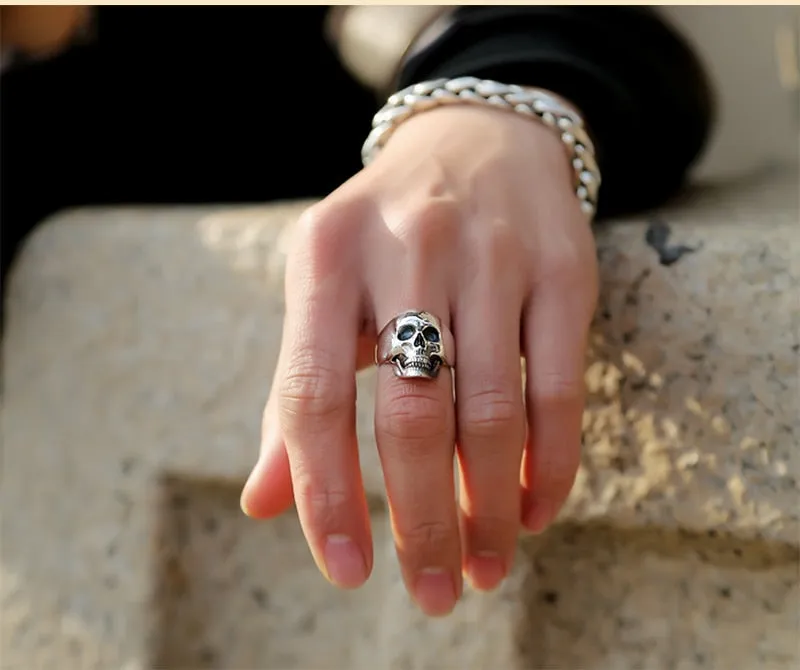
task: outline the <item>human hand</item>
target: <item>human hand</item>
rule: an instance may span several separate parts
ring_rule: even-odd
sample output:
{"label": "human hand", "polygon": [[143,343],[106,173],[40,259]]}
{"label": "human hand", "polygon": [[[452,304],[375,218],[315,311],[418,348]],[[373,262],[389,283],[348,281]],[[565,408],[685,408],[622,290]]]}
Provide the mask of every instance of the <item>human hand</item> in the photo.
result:
{"label": "human hand", "polygon": [[[572,189],[572,173],[559,138],[543,125],[504,111],[451,105],[422,113],[402,123],[375,161],[301,218],[286,270],[287,310],[282,348],[270,398],[265,409],[260,457],[242,493],[242,508],[253,518],[270,518],[284,511],[294,499],[307,541],[320,570],[332,582],[347,589],[360,586],[370,574],[373,558],[369,519],[359,465],[355,430],[356,370],[372,364],[377,332],[395,315],[406,310],[430,311],[452,330],[456,342],[455,404],[450,369],[443,369],[436,380],[400,379],[385,364],[377,370],[375,433],[385,479],[395,541],[405,583],[421,609],[432,616],[451,612],[462,591],[462,573],[479,589],[494,589],[508,573],[521,525],[534,533],[545,529],[570,493],[580,456],[584,350],[597,296],[597,265],[592,231]],[[460,484],[457,501],[453,472],[455,453]]]}

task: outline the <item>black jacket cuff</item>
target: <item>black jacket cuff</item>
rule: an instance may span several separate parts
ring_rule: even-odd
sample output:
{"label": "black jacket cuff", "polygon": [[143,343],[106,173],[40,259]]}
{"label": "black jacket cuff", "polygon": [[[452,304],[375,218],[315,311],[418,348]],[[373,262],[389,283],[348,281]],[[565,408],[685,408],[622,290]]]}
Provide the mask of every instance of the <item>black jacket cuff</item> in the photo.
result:
{"label": "black jacket cuff", "polygon": [[689,168],[703,150],[713,122],[713,94],[704,70],[689,46],[648,7],[495,6],[463,6],[455,11],[452,24],[437,40],[409,59],[401,69],[398,87],[433,78],[471,76],[548,89],[572,102],[581,111],[594,139],[603,180],[599,200],[599,216],[639,210],[659,204],[679,188]]}

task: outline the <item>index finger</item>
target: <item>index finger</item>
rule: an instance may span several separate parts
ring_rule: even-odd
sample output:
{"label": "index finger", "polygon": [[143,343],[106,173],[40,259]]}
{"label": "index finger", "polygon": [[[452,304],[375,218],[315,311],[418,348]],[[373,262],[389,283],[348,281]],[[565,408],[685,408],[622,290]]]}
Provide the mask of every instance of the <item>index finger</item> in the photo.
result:
{"label": "index finger", "polygon": [[360,586],[368,577],[372,564],[372,547],[368,513],[359,463],[355,424],[356,384],[355,380],[360,320],[360,284],[354,255],[355,245],[349,243],[348,223],[315,216],[302,220],[296,249],[287,265],[286,280],[287,309],[278,373],[278,417],[288,456],[296,505],[304,533],[318,566],[330,581],[344,588]]}

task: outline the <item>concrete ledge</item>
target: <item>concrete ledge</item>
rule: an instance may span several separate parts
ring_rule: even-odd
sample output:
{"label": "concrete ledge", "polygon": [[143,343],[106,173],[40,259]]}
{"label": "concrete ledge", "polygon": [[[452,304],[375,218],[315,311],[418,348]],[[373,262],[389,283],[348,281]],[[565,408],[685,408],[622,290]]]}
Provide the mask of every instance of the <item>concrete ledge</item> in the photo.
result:
{"label": "concrete ledge", "polygon": [[2,527],[2,668],[226,668],[434,669],[724,667],[791,668],[800,661],[795,639],[798,623],[798,478],[798,370],[800,265],[797,175],[787,173],[743,187],[704,193],[659,215],[673,230],[670,242],[698,248],[667,267],[646,243],[647,220],[619,222],[598,231],[604,288],[587,365],[588,402],[582,470],[561,523],[544,536],[522,543],[516,572],[497,594],[468,594],[453,618],[428,623],[411,608],[399,582],[381,507],[382,483],[372,444],[372,376],[360,379],[359,428],[368,487],[374,499],[378,567],[368,587],[356,593],[335,593],[315,572],[292,516],[261,526],[239,517],[235,496],[256,455],[260,414],[271,378],[281,330],[283,248],[301,204],[241,209],[134,209],[70,211],[44,225],[26,248],[10,287],[4,355]]}

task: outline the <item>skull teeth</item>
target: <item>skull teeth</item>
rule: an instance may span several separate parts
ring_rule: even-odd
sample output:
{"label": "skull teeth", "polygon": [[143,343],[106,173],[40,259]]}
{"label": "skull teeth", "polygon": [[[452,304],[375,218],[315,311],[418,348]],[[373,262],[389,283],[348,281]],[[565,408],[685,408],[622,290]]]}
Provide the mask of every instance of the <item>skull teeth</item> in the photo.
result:
{"label": "skull teeth", "polygon": [[408,357],[403,354],[399,354],[391,360],[404,370],[415,370],[420,371],[427,375],[433,374],[438,367],[440,362],[437,356],[429,357],[420,357],[422,356]]}
{"label": "skull teeth", "polygon": [[412,369],[424,371],[430,373],[436,368],[436,362],[431,359],[422,359],[416,358],[414,359],[406,359],[401,361],[401,365],[406,369]]}

